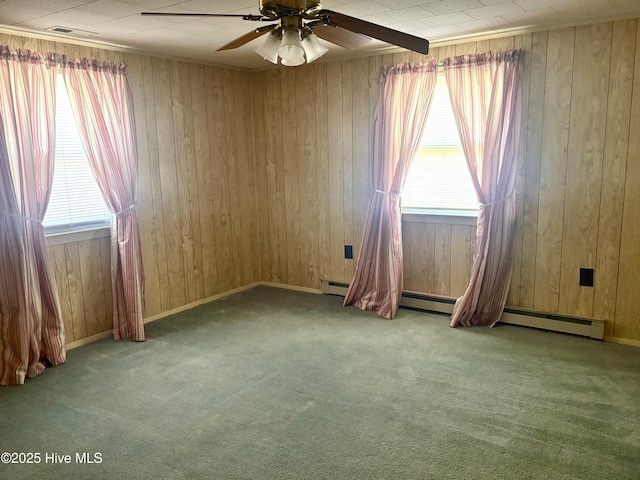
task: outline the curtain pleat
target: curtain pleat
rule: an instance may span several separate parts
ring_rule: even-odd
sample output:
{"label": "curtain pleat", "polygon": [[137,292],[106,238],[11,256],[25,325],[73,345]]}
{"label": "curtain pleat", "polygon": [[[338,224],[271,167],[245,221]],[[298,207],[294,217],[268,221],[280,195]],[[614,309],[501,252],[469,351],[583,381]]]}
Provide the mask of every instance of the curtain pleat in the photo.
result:
{"label": "curtain pleat", "polygon": [[456,302],[451,319],[451,326],[492,325],[498,322],[503,312],[510,284],[513,259],[513,246],[516,216],[515,205],[515,182],[521,114],[519,95],[520,65],[519,58],[521,53],[518,49],[505,52],[489,52],[485,54],[459,56],[444,60],[446,77],[453,108],[465,155],[480,202],[476,238],[476,249],[469,283],[463,295]]}
{"label": "curtain pleat", "polygon": [[0,369],[0,385],[22,385],[27,377],[32,377],[42,372],[47,364],[54,365],[64,363],[66,356],[66,339],[52,260],[42,224],[47,207],[52,186],[54,166],[56,69],[52,57],[28,51],[14,51],[3,45],[0,49]]}
{"label": "curtain pleat", "polygon": [[400,196],[410,164],[420,144],[437,82],[437,64],[435,60],[424,64],[403,64],[382,69],[379,98],[373,126],[373,144],[374,190],[371,194],[366,215],[364,231],[354,275],[344,301],[344,306],[353,305],[364,310],[372,310],[382,317],[390,319],[395,317],[402,292],[403,280],[403,263]]}
{"label": "curtain pleat", "polygon": [[113,330],[115,339],[130,338],[136,341],[144,341],[144,278],[139,229],[136,211],[137,187],[137,157],[135,124],[131,89],[125,71],[125,65],[86,59],[70,61],[63,57],[60,61],[72,108],[79,128],[82,141],[105,202],[113,215],[111,234],[111,264],[114,304]]}

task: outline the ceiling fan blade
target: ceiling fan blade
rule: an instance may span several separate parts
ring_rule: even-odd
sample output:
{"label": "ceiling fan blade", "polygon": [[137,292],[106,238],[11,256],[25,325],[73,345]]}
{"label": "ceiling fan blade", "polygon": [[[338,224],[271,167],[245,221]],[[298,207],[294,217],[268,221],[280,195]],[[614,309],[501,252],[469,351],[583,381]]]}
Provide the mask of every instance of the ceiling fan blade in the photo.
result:
{"label": "ceiling fan blade", "polygon": [[237,38],[217,49],[216,51],[221,51],[233,49],[237,48],[269,32],[278,27],[277,23],[255,29]]}
{"label": "ceiling fan blade", "polygon": [[160,12],[141,12],[141,16],[174,16],[197,17],[231,17],[242,18],[243,20],[260,21],[268,21],[271,20],[261,15],[249,14],[217,14],[195,13],[182,13]]}
{"label": "ceiling fan blade", "polygon": [[339,27],[328,26],[323,24],[320,24],[314,28],[313,31],[318,37],[347,49],[356,49],[362,47],[371,41],[371,38]]}
{"label": "ceiling fan blade", "polygon": [[426,55],[429,49],[429,43],[426,39],[388,28],[353,17],[328,10],[322,10],[318,12],[318,16],[329,23],[347,30],[364,35]]}

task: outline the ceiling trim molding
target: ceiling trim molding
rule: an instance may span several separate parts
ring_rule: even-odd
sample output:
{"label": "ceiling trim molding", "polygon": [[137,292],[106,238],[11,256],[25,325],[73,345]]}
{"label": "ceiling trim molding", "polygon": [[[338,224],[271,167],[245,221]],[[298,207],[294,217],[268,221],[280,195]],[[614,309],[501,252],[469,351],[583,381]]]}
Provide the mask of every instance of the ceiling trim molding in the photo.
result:
{"label": "ceiling trim molding", "polygon": [[[238,67],[219,63],[162,54],[155,52],[98,40],[89,40],[71,36],[47,33],[16,27],[4,26],[0,25],[0,33],[96,48],[100,48],[125,53],[141,55],[240,71],[257,72],[271,70],[283,66],[268,64],[263,67],[252,68]],[[471,33],[442,40],[436,40],[429,42],[432,48],[454,45],[465,43],[536,33],[610,22],[635,19],[640,21],[640,13],[613,16],[602,19],[592,19],[587,21],[566,23],[549,26],[540,25],[500,29],[481,34]],[[333,52],[314,63],[324,63],[366,57],[408,52],[407,50],[393,46],[355,52],[348,50],[339,53]]]}
{"label": "ceiling trim molding", "polygon": [[59,34],[47,33],[15,27],[0,25],[0,34],[5,34],[42,40],[82,46],[92,48],[97,48],[124,53],[140,55],[171,60],[228,69],[231,70],[246,71],[250,69],[201,60],[197,60],[188,58],[161,54],[160,53],[99,40],[89,40],[81,38]]}

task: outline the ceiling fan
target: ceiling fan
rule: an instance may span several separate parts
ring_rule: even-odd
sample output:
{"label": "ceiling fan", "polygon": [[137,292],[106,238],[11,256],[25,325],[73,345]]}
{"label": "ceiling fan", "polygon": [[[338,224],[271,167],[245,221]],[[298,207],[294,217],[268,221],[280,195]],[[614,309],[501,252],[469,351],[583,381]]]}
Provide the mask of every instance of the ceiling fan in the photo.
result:
{"label": "ceiling fan", "polygon": [[264,22],[280,22],[256,28],[215,50],[220,51],[237,48],[263,35],[268,34],[265,43],[255,51],[265,59],[277,65],[279,58],[282,65],[295,66],[314,61],[328,51],[318,40],[318,37],[347,49],[360,48],[373,38],[423,54],[427,54],[429,49],[428,40],[333,11],[323,9],[320,1],[306,0],[259,0],[259,14],[170,13],[164,12],[142,12],[141,15],[154,16],[225,17],[234,17],[249,21]]}

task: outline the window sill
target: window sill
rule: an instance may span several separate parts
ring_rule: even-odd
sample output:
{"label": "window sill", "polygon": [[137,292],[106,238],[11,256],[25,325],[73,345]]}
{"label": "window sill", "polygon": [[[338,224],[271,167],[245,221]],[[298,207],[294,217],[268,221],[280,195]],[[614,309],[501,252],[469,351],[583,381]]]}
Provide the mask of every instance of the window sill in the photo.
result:
{"label": "window sill", "polygon": [[477,223],[477,212],[469,211],[447,211],[443,210],[439,211],[414,208],[404,208],[402,211],[402,222],[426,223],[443,224],[466,225],[475,226]]}
{"label": "window sill", "polygon": [[46,238],[49,246],[57,245],[76,242],[102,238],[109,237],[111,233],[110,226],[100,226],[94,227],[84,226],[75,230],[69,230],[61,232],[57,232],[45,233]]}

